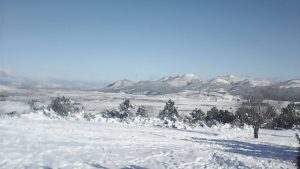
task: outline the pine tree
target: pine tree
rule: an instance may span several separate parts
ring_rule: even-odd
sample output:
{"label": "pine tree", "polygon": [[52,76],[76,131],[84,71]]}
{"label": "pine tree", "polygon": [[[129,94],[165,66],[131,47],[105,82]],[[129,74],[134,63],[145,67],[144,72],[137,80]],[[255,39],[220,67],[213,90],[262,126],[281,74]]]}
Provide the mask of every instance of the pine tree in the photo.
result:
{"label": "pine tree", "polygon": [[212,107],[211,110],[208,111],[206,116],[205,119],[207,125],[210,126],[214,125],[219,121],[220,121],[219,117],[218,113],[219,115],[219,111],[216,107]]}
{"label": "pine tree", "polygon": [[133,116],[133,108],[132,104],[131,104],[129,99],[125,99],[119,106],[120,113],[119,116],[120,119],[132,118]]}
{"label": "pine tree", "polygon": [[299,126],[300,124],[300,103],[296,104],[293,102],[292,102],[288,104],[286,108],[282,108],[281,112],[283,112],[275,118],[274,123],[275,123],[274,126],[276,127],[289,129],[293,127],[294,126]]}
{"label": "pine tree", "polygon": [[136,113],[136,116],[139,116],[144,118],[148,118],[149,116],[148,112],[146,110],[145,106],[141,105],[143,106],[139,106]]}
{"label": "pine tree", "polygon": [[205,113],[200,109],[196,109],[191,112],[193,113],[190,113],[191,117],[191,122],[194,124],[198,124],[202,126],[203,126],[203,122],[205,118]]}
{"label": "pine tree", "polygon": [[167,101],[165,106],[163,110],[160,112],[158,117],[162,120],[170,120],[174,122],[180,117],[176,108],[174,105],[175,105],[175,102],[170,99],[170,100]]}

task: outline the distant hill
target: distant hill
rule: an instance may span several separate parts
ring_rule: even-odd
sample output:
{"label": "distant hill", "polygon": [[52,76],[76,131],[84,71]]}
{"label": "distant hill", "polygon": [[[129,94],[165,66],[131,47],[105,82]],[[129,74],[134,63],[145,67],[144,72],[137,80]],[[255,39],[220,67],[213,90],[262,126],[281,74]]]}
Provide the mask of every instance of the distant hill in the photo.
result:
{"label": "distant hill", "polygon": [[94,81],[85,81],[63,80],[52,79],[36,81],[30,79],[7,70],[0,68],[0,82],[1,90],[12,88],[27,88],[38,89],[42,88],[61,89],[73,89],[96,90],[103,92],[122,92],[130,94],[158,95],[169,94],[174,94],[187,91],[198,91],[190,93],[197,93],[201,92],[210,93],[238,95],[243,97],[248,98],[259,93],[268,99],[277,100],[296,101],[300,101],[300,79],[295,79],[278,82],[250,77],[236,76],[232,75],[218,76],[212,79],[204,80],[192,73],[174,76],[166,76],[159,79],[158,80],[134,82],[126,79],[120,80],[103,87],[106,83]]}
{"label": "distant hill", "polygon": [[122,92],[132,94],[137,94],[156,95],[177,93],[182,92],[187,90],[205,92],[213,92],[226,94],[239,95],[246,98],[252,94],[256,94],[259,92],[265,95],[266,98],[271,98],[277,100],[300,101],[300,80],[295,79],[281,82],[274,82],[269,80],[259,79],[251,77],[245,77],[230,75],[220,76],[207,80],[203,80],[197,76],[193,74],[183,74],[185,75],[170,76],[166,76],[159,79],[158,80],[133,82],[128,80],[123,80],[115,82],[100,90],[104,92]]}

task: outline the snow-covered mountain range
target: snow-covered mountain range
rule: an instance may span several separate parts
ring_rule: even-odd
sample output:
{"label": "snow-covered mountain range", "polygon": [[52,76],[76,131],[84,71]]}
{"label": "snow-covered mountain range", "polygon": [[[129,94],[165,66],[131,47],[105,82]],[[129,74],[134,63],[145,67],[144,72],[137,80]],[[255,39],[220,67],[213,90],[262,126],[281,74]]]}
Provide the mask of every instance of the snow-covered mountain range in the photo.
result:
{"label": "snow-covered mountain range", "polygon": [[133,94],[139,94],[154,95],[176,93],[186,91],[222,92],[229,93],[233,91],[243,90],[245,89],[257,87],[269,87],[285,89],[295,88],[300,90],[300,79],[295,79],[284,81],[279,82],[275,82],[268,80],[260,79],[249,77],[230,75],[218,76],[214,78],[206,80],[201,78],[194,74],[186,74],[174,76],[166,76],[161,78],[157,80],[147,81],[141,81],[135,82],[125,79],[115,82],[104,87],[105,83],[101,82],[73,81],[69,80],[57,80],[55,79],[35,81],[7,70],[5,69],[0,69],[0,85],[2,86],[20,88],[48,88],[87,89],[96,89],[105,92],[123,92]]}
{"label": "snow-covered mountain range", "polygon": [[186,90],[209,91],[231,91],[243,88],[263,87],[267,87],[294,88],[300,88],[300,80],[291,80],[280,82],[275,82],[268,80],[258,79],[251,77],[244,77],[231,75],[219,76],[208,80],[204,80],[193,74],[183,74],[185,75],[171,76],[166,76],[154,81],[143,81],[135,82],[127,80],[123,80],[115,82],[109,85],[100,91],[118,92],[122,92],[136,94],[163,94],[180,92]]}

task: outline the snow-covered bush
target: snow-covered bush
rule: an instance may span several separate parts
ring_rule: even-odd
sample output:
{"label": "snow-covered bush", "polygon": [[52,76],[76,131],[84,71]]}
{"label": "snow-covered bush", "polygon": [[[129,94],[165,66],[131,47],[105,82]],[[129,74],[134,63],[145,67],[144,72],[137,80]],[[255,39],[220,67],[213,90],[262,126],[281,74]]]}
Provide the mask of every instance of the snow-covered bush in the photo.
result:
{"label": "snow-covered bush", "polygon": [[214,108],[210,108],[212,109],[208,111],[206,116],[205,119],[207,125],[209,126],[216,125],[219,118],[219,111],[216,107],[212,107]]}
{"label": "snow-covered bush", "polygon": [[191,117],[191,118],[190,122],[195,125],[197,125],[204,126],[205,114],[201,109],[196,109],[194,110],[190,113]]}
{"label": "snow-covered bush", "polygon": [[205,119],[208,126],[216,125],[218,123],[226,124],[227,123],[232,123],[235,119],[235,118],[234,114],[226,110],[219,110],[215,107],[212,107],[214,108],[210,108],[212,109],[208,111],[206,116]]}
{"label": "snow-covered bush", "polygon": [[52,101],[50,105],[49,104],[49,109],[50,109],[57,113],[57,115],[61,116],[62,117],[66,117],[72,114],[77,113],[79,112],[79,108],[75,106],[71,100],[71,99],[63,97],[65,96],[59,97],[59,96],[52,100]]}
{"label": "snow-covered bush", "polygon": [[136,116],[143,118],[148,118],[149,116],[149,114],[146,109],[145,106],[141,105],[143,106],[139,106],[136,112]]}
{"label": "snow-covered bush", "polygon": [[177,128],[176,124],[174,123],[177,122],[172,120],[166,119],[165,119],[162,126],[164,127],[171,128]]}
{"label": "snow-covered bush", "polygon": [[179,118],[180,120],[180,117],[178,113],[177,108],[173,105],[175,105],[175,102],[171,100],[168,100],[166,103],[166,104],[163,110],[159,113],[158,118],[160,118],[162,120],[168,120],[173,121],[173,122],[178,120]]}
{"label": "snow-covered bush", "polygon": [[29,104],[31,110],[35,110],[33,111],[37,110],[36,103],[39,102],[35,99],[30,99],[32,100],[28,100],[28,104]]}
{"label": "snow-covered bush", "polygon": [[192,123],[192,118],[191,117],[187,115],[183,115],[182,120],[183,123],[191,126],[193,122]]}
{"label": "snow-covered bush", "polygon": [[62,117],[60,116],[55,112],[51,109],[49,107],[48,109],[45,109],[43,110],[43,114],[47,117],[51,119],[58,119]]}
{"label": "snow-covered bush", "polygon": [[102,113],[102,117],[107,118],[116,118],[122,121],[129,120],[133,120],[134,116],[134,109],[132,105],[131,104],[129,99],[125,99],[119,106],[119,110],[111,109],[113,110],[106,110],[106,111]]}
{"label": "snow-covered bush", "polygon": [[36,99],[30,99],[32,100],[28,100],[29,108],[30,106],[31,111],[43,110],[45,107],[43,104]]}
{"label": "snow-covered bush", "polygon": [[120,115],[119,111],[115,110],[116,109],[108,110],[109,109],[105,110],[106,111],[102,112],[102,117],[107,118],[124,118]]}
{"label": "snow-covered bush", "polygon": [[120,119],[133,119],[134,117],[134,108],[131,103],[129,99],[125,99],[119,106],[120,114],[122,118]]}
{"label": "snow-covered bush", "polygon": [[83,114],[83,118],[87,120],[87,121],[91,121],[95,119],[96,117],[96,115],[92,113],[88,112],[84,112]]}
{"label": "snow-covered bush", "polygon": [[281,110],[281,114],[279,114],[275,119],[274,117],[273,125],[274,127],[279,128],[291,129],[292,127],[297,126],[299,127],[300,123],[300,103],[296,104],[292,102],[287,105],[287,107],[286,107]]}
{"label": "snow-covered bush", "polygon": [[219,110],[220,120],[219,122],[224,123],[222,124],[228,123],[232,123],[235,119],[235,115],[231,112],[230,112],[227,110]]}

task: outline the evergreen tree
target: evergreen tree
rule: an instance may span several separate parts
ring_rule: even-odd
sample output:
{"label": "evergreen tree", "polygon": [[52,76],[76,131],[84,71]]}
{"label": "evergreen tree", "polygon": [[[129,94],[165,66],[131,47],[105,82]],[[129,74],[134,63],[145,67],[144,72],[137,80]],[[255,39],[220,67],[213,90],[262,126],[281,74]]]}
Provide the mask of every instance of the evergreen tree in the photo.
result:
{"label": "evergreen tree", "polygon": [[219,115],[218,119],[220,120],[218,121],[224,124],[227,123],[232,123],[235,119],[235,117],[233,113],[228,111],[229,110],[220,110],[218,114]]}
{"label": "evergreen tree", "polygon": [[207,125],[210,126],[215,125],[219,120],[220,122],[219,115],[219,111],[216,107],[212,107],[214,108],[210,108],[212,109],[208,111],[206,116],[205,119]]}
{"label": "evergreen tree", "polygon": [[119,116],[120,119],[132,118],[133,116],[133,108],[132,104],[131,104],[129,99],[125,99],[119,106],[120,113]]}
{"label": "evergreen tree", "polygon": [[148,118],[149,116],[148,112],[146,110],[145,106],[141,105],[143,106],[139,106],[136,113],[136,116],[145,117],[143,118]]}
{"label": "evergreen tree", "polygon": [[194,124],[198,124],[202,126],[203,126],[203,122],[205,117],[205,113],[200,109],[196,109],[194,110],[190,113],[191,117],[191,122]]}
{"label": "evergreen tree", "polygon": [[274,123],[274,127],[284,128],[289,129],[293,127],[294,126],[299,126],[300,124],[300,103],[296,104],[293,102],[292,102],[288,104],[286,108],[282,108],[281,111],[282,113],[275,118]]}
{"label": "evergreen tree", "polygon": [[170,120],[174,122],[180,117],[176,108],[174,105],[175,105],[174,101],[172,101],[171,99],[167,101],[165,106],[164,109],[160,112],[158,117],[162,120]]}
{"label": "evergreen tree", "polygon": [[113,110],[107,110],[104,112],[102,112],[102,116],[106,118],[117,118],[121,120],[122,121],[130,119],[133,119],[134,115],[134,108],[130,102],[130,100],[129,99],[125,99],[119,106],[119,110],[111,109]]}

